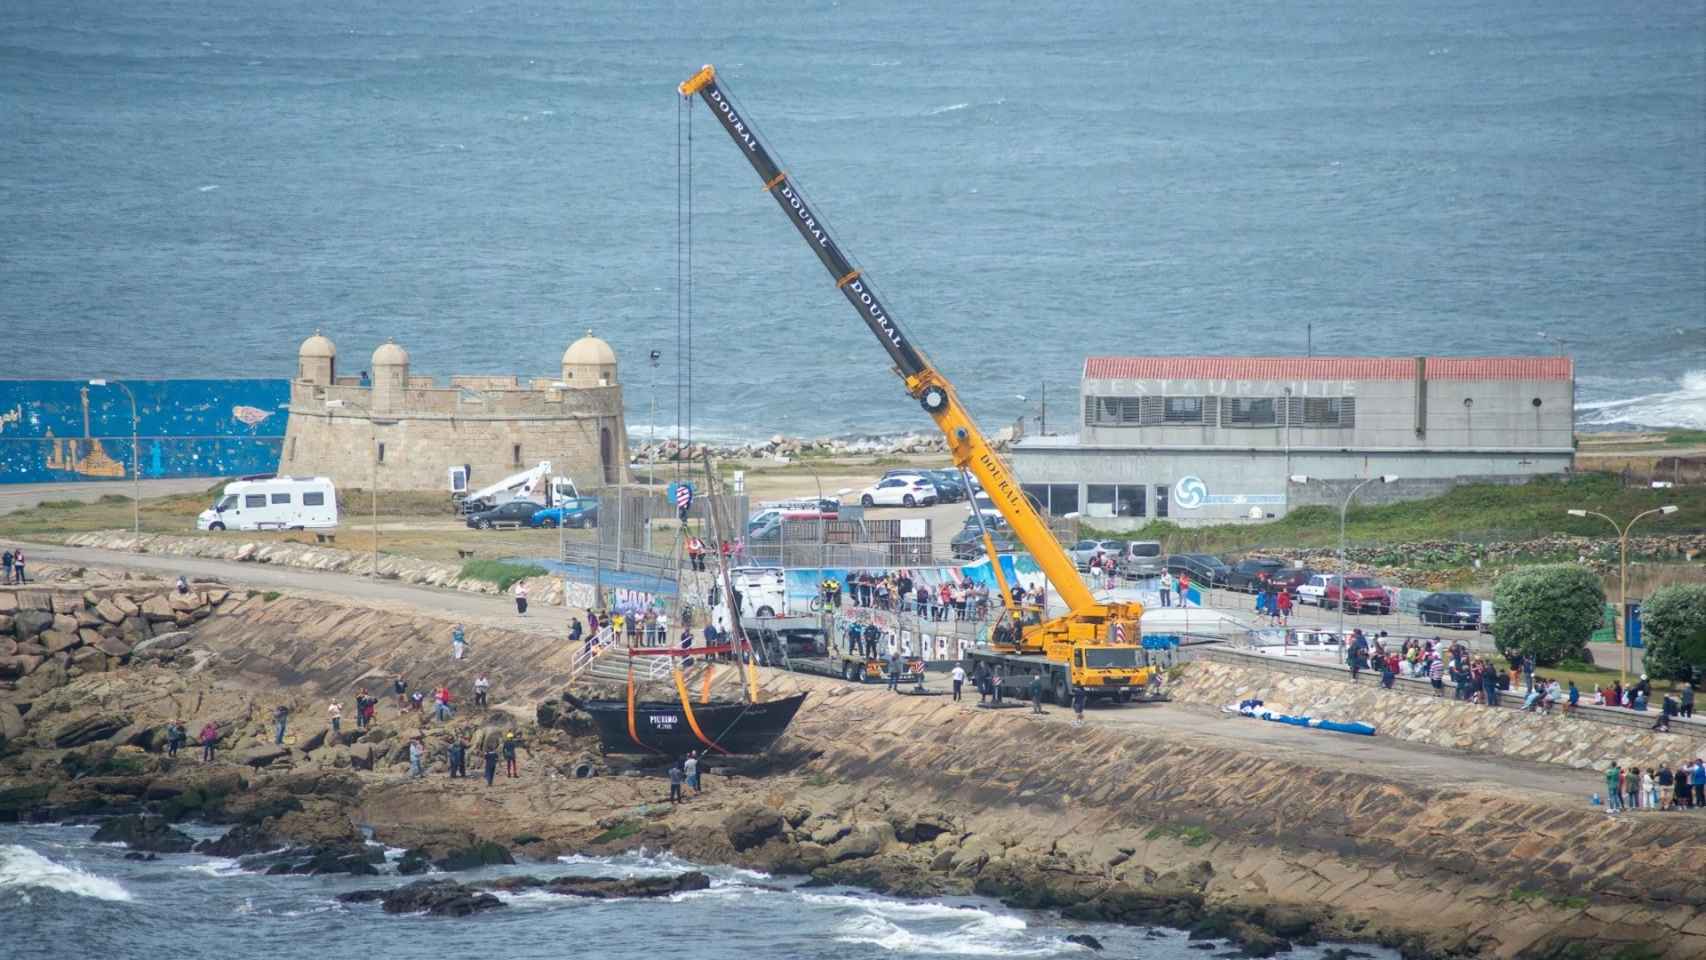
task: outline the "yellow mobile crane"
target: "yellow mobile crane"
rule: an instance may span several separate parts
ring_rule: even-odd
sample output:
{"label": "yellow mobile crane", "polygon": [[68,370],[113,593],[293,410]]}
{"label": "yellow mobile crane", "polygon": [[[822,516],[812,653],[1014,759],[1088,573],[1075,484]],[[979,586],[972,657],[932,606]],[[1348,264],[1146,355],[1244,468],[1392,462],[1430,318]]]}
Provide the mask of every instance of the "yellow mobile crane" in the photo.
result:
{"label": "yellow mobile crane", "polygon": [[919,402],[941,431],[955,464],[978,478],[1019,542],[1028,550],[1067,607],[1066,615],[1029,624],[1016,621],[1012,651],[978,654],[978,658],[1003,666],[1008,688],[1020,693],[1033,675],[1041,673],[1056,702],[1065,702],[1075,685],[1091,694],[1128,696],[1133,689],[1154,692],[1158,673],[1146,666],[1138,632],[1143,606],[1136,602],[1101,603],[1096,600],[1072,562],[1024,494],[1016,477],[984,437],[960,402],[950,381],[920,353],[882,304],[867,278],[847,260],[822,219],[812,210],[787,173],[778,167],[756,132],[729,99],[713,66],[707,65],[677,88],[683,98],[699,96],[744,154],[787,217],[827,269],[840,290],[891,357],[909,395]]}

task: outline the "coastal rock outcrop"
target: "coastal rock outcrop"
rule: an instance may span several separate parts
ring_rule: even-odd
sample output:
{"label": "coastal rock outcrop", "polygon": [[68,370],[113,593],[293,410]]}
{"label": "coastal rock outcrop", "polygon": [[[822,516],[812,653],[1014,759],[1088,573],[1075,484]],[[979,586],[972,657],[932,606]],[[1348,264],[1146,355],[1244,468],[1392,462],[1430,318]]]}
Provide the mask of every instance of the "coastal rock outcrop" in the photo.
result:
{"label": "coastal rock outcrop", "polygon": [[550,894],[597,899],[654,898],[672,896],[680,893],[708,889],[711,884],[709,876],[700,871],[688,871],[672,876],[633,877],[624,878],[567,876],[545,879],[529,876],[503,878],[483,885],[489,889],[507,891],[523,889],[540,889]]}
{"label": "coastal rock outcrop", "polygon": [[461,917],[505,906],[503,902],[492,894],[451,881],[418,881],[399,888],[357,891],[338,895],[337,900],[344,903],[380,902],[385,913],[424,913],[431,916]]}
{"label": "coastal rock outcrop", "polygon": [[155,816],[130,815],[111,818],[102,823],[92,838],[95,842],[122,842],[135,851],[161,853],[177,853],[190,851],[196,845],[192,838],[168,825],[163,818]]}

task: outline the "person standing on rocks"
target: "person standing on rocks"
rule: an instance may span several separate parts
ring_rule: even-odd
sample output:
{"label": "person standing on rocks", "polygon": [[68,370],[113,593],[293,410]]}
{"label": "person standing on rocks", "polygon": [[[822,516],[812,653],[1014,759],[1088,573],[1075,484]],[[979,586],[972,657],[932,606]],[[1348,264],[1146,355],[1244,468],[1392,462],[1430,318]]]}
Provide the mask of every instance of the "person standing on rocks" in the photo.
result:
{"label": "person standing on rocks", "polygon": [[581,621],[577,618],[571,617],[570,625],[568,629],[567,642],[571,647],[575,644],[581,641],[583,634],[583,627]]}
{"label": "person standing on rocks", "polygon": [[678,805],[682,799],[682,787],[684,774],[681,760],[676,760],[671,763],[669,770],[669,803]]}
{"label": "person standing on rocks", "polygon": [[1604,774],[1606,786],[1607,812],[1609,816],[1623,810],[1621,790],[1622,771],[1614,759]]}
{"label": "person standing on rocks", "polygon": [[952,684],[952,701],[957,702],[962,701],[962,690],[966,677],[966,672],[963,666],[963,662],[956,662],[951,674]]}
{"label": "person standing on rocks", "polygon": [[683,771],[686,783],[693,789],[696,795],[699,793],[699,760],[696,752],[690,752],[683,763]]}
{"label": "person standing on rocks", "polygon": [[341,736],[341,706],[335,699],[328,704],[328,714],[331,732],[334,737]]}
{"label": "person standing on rocks", "polygon": [[1072,724],[1075,728],[1083,726],[1083,714],[1087,698],[1086,689],[1080,685],[1074,685],[1071,699],[1074,716]]}
{"label": "person standing on rocks", "polygon": [[1032,673],[1030,684],[1030,691],[1032,703],[1032,713],[1036,715],[1044,714],[1042,707],[1043,680],[1042,673]]}
{"label": "person standing on rocks", "polygon": [[484,778],[488,787],[492,786],[497,771],[499,751],[494,737],[488,737],[485,742],[483,755],[484,763]]}
{"label": "person standing on rocks", "polygon": [[453,737],[448,753],[449,759],[449,778],[466,778],[465,766],[467,745],[463,737],[458,734]]}
{"label": "person standing on rocks", "polygon": [[177,719],[168,724],[166,731],[167,756],[174,759],[178,750],[186,740],[186,729],[181,719]]}
{"label": "person standing on rocks", "polygon": [[275,730],[275,745],[283,745],[285,734],[289,713],[289,707],[281,703],[276,707],[273,715]]}
{"label": "person standing on rocks", "polygon": [[10,585],[13,579],[14,559],[14,555],[10,549],[6,549],[3,553],[0,553],[0,566],[3,566],[5,584]]}
{"label": "person standing on rocks", "polygon": [[451,703],[452,698],[447,684],[442,684],[434,693],[436,718],[441,722],[445,722],[449,720],[452,714]]}
{"label": "person standing on rocks", "polygon": [[1002,703],[1002,699],[1004,675],[1004,670],[1001,665],[997,664],[993,672],[991,680],[992,694],[992,698],[994,705],[999,707]]}
{"label": "person standing on rocks", "polygon": [[415,779],[424,777],[423,763],[424,759],[424,743],[418,736],[410,739],[408,746],[408,754],[410,766],[410,776]]}
{"label": "person standing on rocks", "polygon": [[453,660],[463,660],[465,656],[466,640],[463,626],[459,623],[453,628],[452,635]]}
{"label": "person standing on rocks", "polygon": [[1175,581],[1170,572],[1164,571],[1158,580],[1158,593],[1161,607],[1171,607],[1172,595]]}
{"label": "person standing on rocks", "polygon": [[199,740],[203,749],[203,763],[214,763],[216,746],[221,734],[215,721],[209,720],[200,731]]}
{"label": "person standing on rocks", "polygon": [[22,585],[27,583],[25,554],[22,548],[17,548],[13,554],[13,573],[16,584]]}
{"label": "person standing on rocks", "polygon": [[474,682],[474,689],[475,705],[483,711],[488,706],[488,694],[490,684],[486,674],[482,671]]}
{"label": "person standing on rocks", "polygon": [[509,731],[504,734],[502,746],[502,751],[506,768],[506,776],[513,778],[517,776],[517,752],[520,742],[517,734],[513,731]]}
{"label": "person standing on rocks", "polygon": [[408,683],[401,673],[395,675],[393,683],[394,692],[400,709],[406,709],[408,706],[408,699],[407,695]]}
{"label": "person standing on rocks", "polygon": [[528,603],[528,589],[525,582],[518,580],[513,589],[513,594],[518,615],[522,616],[526,616]]}

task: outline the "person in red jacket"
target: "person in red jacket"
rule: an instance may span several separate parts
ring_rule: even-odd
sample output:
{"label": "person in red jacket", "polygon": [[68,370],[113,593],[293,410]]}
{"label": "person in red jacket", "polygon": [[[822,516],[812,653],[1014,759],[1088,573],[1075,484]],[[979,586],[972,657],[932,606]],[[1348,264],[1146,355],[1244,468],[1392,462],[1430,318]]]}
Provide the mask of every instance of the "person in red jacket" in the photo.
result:
{"label": "person in red jacket", "polygon": [[1281,587],[1276,598],[1277,615],[1281,624],[1288,624],[1293,604],[1291,593]]}

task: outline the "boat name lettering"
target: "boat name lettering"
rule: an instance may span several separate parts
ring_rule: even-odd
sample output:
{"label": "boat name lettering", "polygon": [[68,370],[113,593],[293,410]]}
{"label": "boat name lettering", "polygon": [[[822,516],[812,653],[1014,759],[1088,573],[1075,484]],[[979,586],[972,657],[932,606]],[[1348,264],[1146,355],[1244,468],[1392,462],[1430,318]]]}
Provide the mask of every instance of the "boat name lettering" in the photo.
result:
{"label": "boat name lettering", "polygon": [[674,715],[659,715],[653,714],[649,718],[654,726],[665,727],[675,727],[678,718]]}

